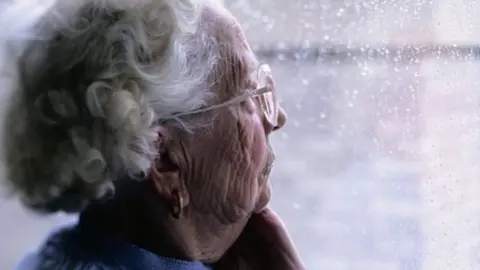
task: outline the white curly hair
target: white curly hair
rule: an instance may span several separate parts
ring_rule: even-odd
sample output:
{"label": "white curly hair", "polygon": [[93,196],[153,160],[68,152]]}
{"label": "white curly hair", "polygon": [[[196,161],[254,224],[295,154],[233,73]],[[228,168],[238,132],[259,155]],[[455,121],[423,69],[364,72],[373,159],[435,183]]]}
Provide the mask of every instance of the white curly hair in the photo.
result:
{"label": "white curly hair", "polygon": [[[1,137],[5,171],[5,184],[13,194],[18,195],[22,203],[32,210],[47,213],[59,211],[79,212],[92,200],[98,199],[113,191],[115,181],[124,177],[147,175],[156,153],[155,143],[158,136],[156,123],[176,113],[186,112],[204,106],[212,94],[209,79],[219,58],[218,41],[196,26],[202,8],[206,3],[187,0],[56,0],[28,28],[26,22],[9,37],[13,42],[8,45],[15,50],[3,64],[11,84],[11,95],[6,99],[3,128]],[[10,15],[14,22],[33,19],[27,13]]]}

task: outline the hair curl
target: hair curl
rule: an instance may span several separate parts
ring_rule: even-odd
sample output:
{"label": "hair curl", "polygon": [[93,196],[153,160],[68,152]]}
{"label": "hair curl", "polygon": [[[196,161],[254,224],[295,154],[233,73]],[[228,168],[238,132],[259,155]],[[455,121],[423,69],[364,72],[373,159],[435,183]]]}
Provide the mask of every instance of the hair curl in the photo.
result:
{"label": "hair curl", "polygon": [[219,58],[216,39],[195,28],[202,5],[186,0],[87,0],[83,1],[57,1],[28,30],[36,38],[22,38],[24,48],[7,68],[15,71],[10,77],[13,81],[11,96],[7,105],[2,137],[7,185],[13,193],[18,194],[24,205],[34,210],[47,213],[59,211],[78,212],[90,201],[114,191],[114,180],[123,178],[147,174],[156,152],[154,145],[157,139],[156,122],[176,112],[183,112],[203,106],[211,94],[206,82]]}

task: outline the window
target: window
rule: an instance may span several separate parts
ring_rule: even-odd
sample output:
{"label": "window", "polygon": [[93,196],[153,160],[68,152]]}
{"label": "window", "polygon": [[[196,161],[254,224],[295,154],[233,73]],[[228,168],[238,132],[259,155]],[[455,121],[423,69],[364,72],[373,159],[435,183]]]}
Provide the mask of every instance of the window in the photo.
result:
{"label": "window", "polygon": [[272,66],[289,120],[285,129],[273,137],[278,159],[272,180],[274,191],[273,207],[284,217],[308,269],[380,269],[479,269],[480,225],[480,91],[479,36],[480,24],[480,4],[476,1],[460,0],[371,0],[235,1],[226,1],[245,28],[248,36],[259,56]]}

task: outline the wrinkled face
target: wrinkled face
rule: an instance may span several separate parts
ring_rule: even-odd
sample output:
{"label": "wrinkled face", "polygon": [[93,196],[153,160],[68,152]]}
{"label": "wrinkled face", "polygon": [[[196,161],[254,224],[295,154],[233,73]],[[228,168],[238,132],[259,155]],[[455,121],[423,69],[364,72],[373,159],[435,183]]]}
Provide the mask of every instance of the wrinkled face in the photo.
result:
{"label": "wrinkled face", "polygon": [[[190,203],[193,208],[205,213],[213,213],[221,222],[230,223],[246,218],[252,213],[265,207],[270,198],[270,187],[268,181],[271,166],[274,160],[274,154],[270,146],[268,138],[271,132],[280,128],[285,124],[286,114],[280,109],[277,126],[273,126],[264,116],[258,104],[252,98],[248,98],[242,103],[218,109],[205,116],[198,115],[194,117],[211,117],[211,123],[207,127],[195,129],[194,134],[181,134],[185,160],[185,173],[182,177],[185,181],[190,198]],[[202,27],[206,27],[211,34],[216,36],[221,43],[226,44],[221,48],[222,59],[212,80],[217,82],[214,86],[216,97],[212,104],[223,102],[252,90],[256,88],[258,83],[252,74],[258,64],[239,24],[226,10],[220,11],[207,8],[202,16]]]}

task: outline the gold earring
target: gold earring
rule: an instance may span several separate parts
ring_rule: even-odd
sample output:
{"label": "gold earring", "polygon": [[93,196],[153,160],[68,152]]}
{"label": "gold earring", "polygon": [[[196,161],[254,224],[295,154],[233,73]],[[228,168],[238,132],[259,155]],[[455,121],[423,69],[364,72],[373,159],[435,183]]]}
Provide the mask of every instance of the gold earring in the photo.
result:
{"label": "gold earring", "polygon": [[184,206],[183,203],[183,199],[180,193],[177,189],[174,189],[172,192],[172,196],[171,209],[172,215],[175,219],[179,219],[183,210]]}

